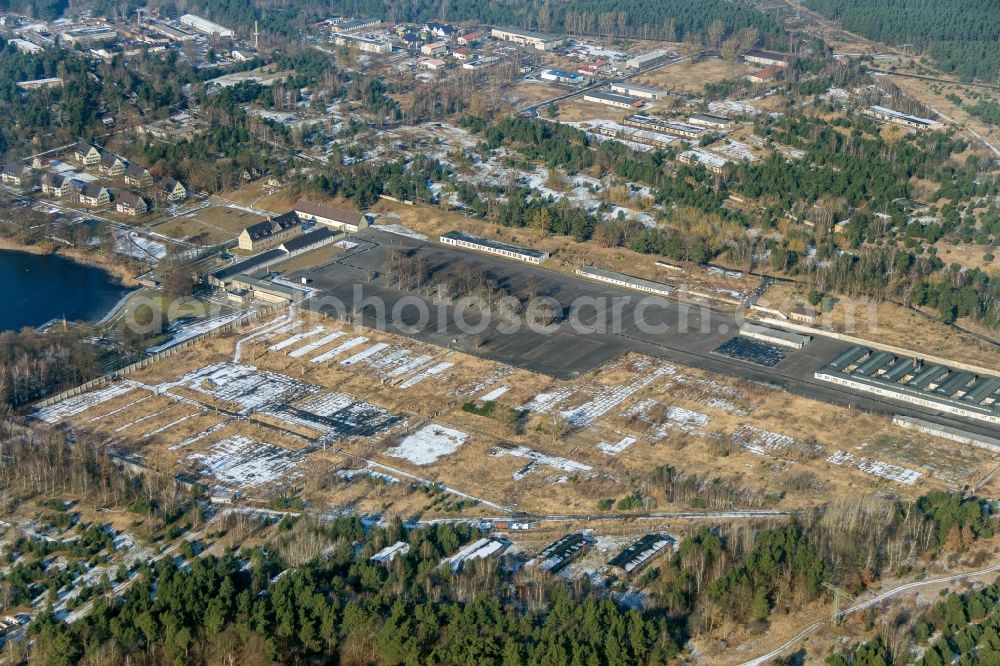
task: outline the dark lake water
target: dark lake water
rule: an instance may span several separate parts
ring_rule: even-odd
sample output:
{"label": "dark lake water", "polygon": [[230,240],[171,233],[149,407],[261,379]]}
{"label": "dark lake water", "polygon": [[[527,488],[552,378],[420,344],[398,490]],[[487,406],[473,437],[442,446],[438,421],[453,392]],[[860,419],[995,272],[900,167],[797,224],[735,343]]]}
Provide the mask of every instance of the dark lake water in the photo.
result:
{"label": "dark lake water", "polygon": [[129,290],[118,284],[109,274],[98,268],[84,265],[56,255],[37,255],[18,251],[0,250],[0,330],[19,329],[26,326],[38,326],[63,317],[71,321],[97,321],[104,317]]}

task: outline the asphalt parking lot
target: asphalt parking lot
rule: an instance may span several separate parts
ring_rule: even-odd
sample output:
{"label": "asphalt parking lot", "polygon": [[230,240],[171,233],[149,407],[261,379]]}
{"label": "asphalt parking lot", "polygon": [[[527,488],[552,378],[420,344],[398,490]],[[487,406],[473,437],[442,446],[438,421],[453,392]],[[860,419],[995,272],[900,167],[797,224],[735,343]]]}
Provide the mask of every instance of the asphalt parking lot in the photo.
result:
{"label": "asphalt parking lot", "polygon": [[[582,279],[575,276],[369,229],[352,239],[360,245],[331,264],[286,275],[295,282],[304,276],[322,294],[308,303],[307,307],[331,313],[343,303],[343,311],[363,314],[364,323],[563,379],[574,378],[647,343],[655,346],[644,351],[663,356],[652,350],[662,344],[706,355],[731,337],[739,327],[732,316],[705,308],[683,304]],[[525,301],[530,293],[555,302],[560,313],[557,323],[546,325],[543,307],[523,313],[514,332],[499,310],[489,312],[490,323],[484,326],[481,308],[441,304],[430,294],[403,291],[386,284],[383,264],[396,247],[416,252],[425,261],[431,274],[452,270],[460,263],[475,273],[484,273],[501,288]],[[423,302],[431,320],[415,331],[408,328],[420,323],[415,299]],[[374,300],[381,299],[385,316],[381,321]],[[696,332],[689,336],[680,330]],[[395,308],[400,317],[391,316]],[[374,272],[380,275],[369,281]]]}

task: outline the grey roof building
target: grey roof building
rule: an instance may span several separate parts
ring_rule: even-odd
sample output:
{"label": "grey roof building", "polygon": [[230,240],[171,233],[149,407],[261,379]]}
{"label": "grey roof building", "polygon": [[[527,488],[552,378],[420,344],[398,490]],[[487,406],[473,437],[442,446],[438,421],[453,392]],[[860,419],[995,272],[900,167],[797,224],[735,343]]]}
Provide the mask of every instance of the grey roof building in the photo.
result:
{"label": "grey roof building", "polygon": [[906,402],[967,418],[1000,424],[1000,377],[951,368],[941,364],[926,364],[921,360],[861,346],[855,346],[843,352],[814,375],[818,379],[898,401]]}
{"label": "grey roof building", "polygon": [[447,244],[485,252],[536,264],[540,263],[550,256],[547,252],[519,246],[512,244],[467,234],[457,231],[451,231],[439,237],[441,242]]}

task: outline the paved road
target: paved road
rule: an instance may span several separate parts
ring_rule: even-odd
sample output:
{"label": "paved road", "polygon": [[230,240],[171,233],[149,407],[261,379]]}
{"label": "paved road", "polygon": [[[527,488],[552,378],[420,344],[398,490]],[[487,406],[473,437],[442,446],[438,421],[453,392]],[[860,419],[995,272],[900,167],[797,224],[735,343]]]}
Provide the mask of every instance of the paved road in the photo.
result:
{"label": "paved road", "polygon": [[[525,514],[484,517],[440,518],[414,520],[407,525],[476,524],[513,521],[527,523],[560,523],[596,520],[608,522],[631,522],[647,520],[701,520],[713,522],[736,520],[748,520],[774,518],[783,518],[793,514],[789,511],[751,510],[732,510],[734,511],[676,512],[655,512],[640,514],[574,515],[531,515]],[[231,507],[225,511],[281,517],[287,515],[301,515],[308,512],[289,510],[279,510],[250,506]],[[351,515],[357,515],[349,509],[337,509],[327,513],[309,514],[322,520]],[[636,531],[645,532],[644,528]]]}
{"label": "paved road", "polygon": [[[650,512],[634,514],[587,514],[575,515],[569,514],[553,515],[518,514],[512,518],[519,522],[533,523],[544,522],[556,523],[602,521],[683,520],[698,520],[719,521],[776,518],[784,518],[792,515],[792,511],[766,510],[731,510],[729,511],[712,511]],[[454,524],[459,523],[509,521],[511,516],[498,517],[466,518],[440,518],[415,521],[419,524]]]}
{"label": "paved road", "polygon": [[[841,612],[841,617],[856,613],[867,608],[877,605],[889,599],[908,591],[928,586],[976,577],[1000,571],[1000,563],[993,566],[980,570],[922,581],[907,583],[881,593],[870,599],[856,604]],[[777,648],[764,655],[743,663],[741,666],[760,666],[779,656],[826,623],[825,621],[814,623],[808,626],[791,639]]]}
{"label": "paved road", "polygon": [[[970,127],[966,126],[964,129],[988,147],[994,154],[1000,157],[1000,149],[999,149],[977,131]],[[938,114],[941,118],[950,123],[956,122],[936,108],[930,107],[933,112]]]}
{"label": "paved road", "polygon": [[604,81],[596,80],[587,85],[558,96],[553,97],[525,107],[517,111],[518,114],[525,114],[536,118],[538,109],[562,101],[580,96],[591,90],[604,84]]}
{"label": "paved road", "polygon": [[996,85],[978,82],[964,82],[923,75],[902,73],[874,68],[866,68],[866,72],[884,76],[916,79],[940,83],[955,85],[962,85],[978,87],[990,90],[1000,91],[1000,85]]}

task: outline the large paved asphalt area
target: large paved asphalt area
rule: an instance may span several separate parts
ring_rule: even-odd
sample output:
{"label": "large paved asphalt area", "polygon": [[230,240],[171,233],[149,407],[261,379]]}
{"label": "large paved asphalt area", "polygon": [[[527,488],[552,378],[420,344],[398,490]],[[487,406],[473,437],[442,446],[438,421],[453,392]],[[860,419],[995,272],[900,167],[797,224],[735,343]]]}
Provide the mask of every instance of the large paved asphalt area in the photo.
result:
{"label": "large paved asphalt area", "polygon": [[[816,380],[813,374],[851,344],[816,336],[803,350],[787,351],[784,359],[773,367],[765,367],[713,352],[719,345],[735,336],[740,325],[733,314],[628,290],[524,263],[371,229],[360,232],[350,239],[359,245],[329,264],[293,272],[286,277],[298,282],[305,276],[317,295],[305,303],[308,308],[332,314],[337,310],[331,303],[340,301],[348,314],[359,315],[364,326],[378,326],[376,306],[369,304],[362,307],[356,296],[381,299],[389,320],[388,330],[424,341],[558,378],[573,379],[631,351],[714,372],[759,382],[821,401],[887,415],[907,415],[1000,438],[1000,430],[988,424],[866,394]],[[440,271],[457,272],[462,263],[474,272],[483,272],[509,293],[522,296],[530,293],[555,299],[563,309],[562,318],[543,332],[522,324],[515,333],[497,332],[498,315],[482,333],[463,333],[456,323],[457,316],[474,325],[480,321],[478,308],[446,304],[427,293],[404,291],[386,283],[383,267],[392,250],[401,249],[425,259],[431,275]],[[597,316],[592,299],[603,299],[606,309],[618,308],[620,325],[612,327],[613,318],[602,318],[609,323],[608,329],[580,332],[573,322],[593,327]],[[419,328],[409,328],[420,322],[415,300],[422,301],[431,321]],[[392,309],[399,308],[401,324],[392,323]],[[637,323],[637,316],[649,326],[644,331]],[[666,325],[665,331],[649,330]]]}

